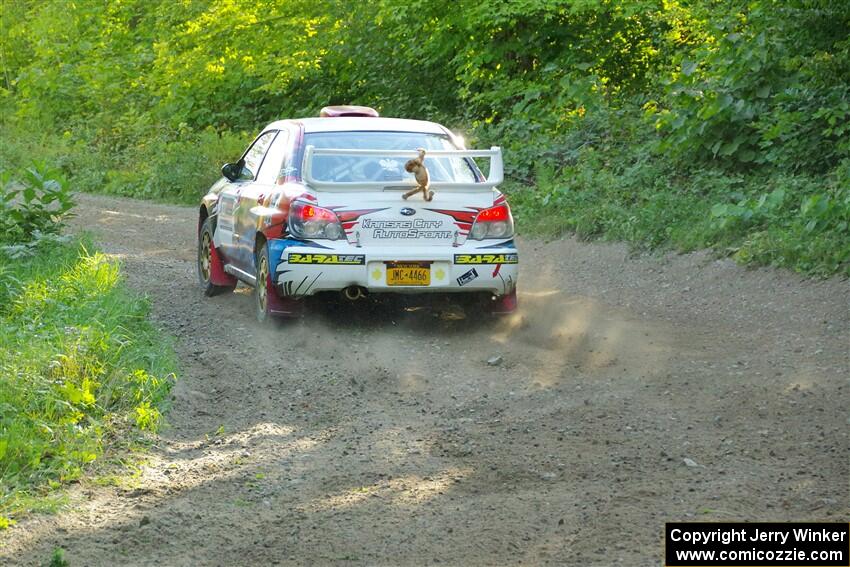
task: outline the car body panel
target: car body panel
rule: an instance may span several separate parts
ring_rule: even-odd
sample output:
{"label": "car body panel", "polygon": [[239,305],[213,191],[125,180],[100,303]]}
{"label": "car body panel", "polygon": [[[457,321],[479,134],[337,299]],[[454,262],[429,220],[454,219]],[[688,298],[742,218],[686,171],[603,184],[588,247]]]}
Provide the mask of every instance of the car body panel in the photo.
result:
{"label": "car body panel", "polygon": [[[413,248],[403,245],[359,247],[340,241],[331,244],[290,240],[272,240],[268,245],[273,249],[276,265],[274,281],[281,296],[299,298],[324,291],[341,290],[350,286],[362,287],[370,292],[421,293],[428,292],[462,292],[485,291],[497,296],[509,294],[515,290],[518,272],[518,253],[513,240],[483,246],[469,245],[439,249]],[[387,280],[387,268],[397,263],[420,263],[429,265],[431,282],[426,286],[391,286]]]}

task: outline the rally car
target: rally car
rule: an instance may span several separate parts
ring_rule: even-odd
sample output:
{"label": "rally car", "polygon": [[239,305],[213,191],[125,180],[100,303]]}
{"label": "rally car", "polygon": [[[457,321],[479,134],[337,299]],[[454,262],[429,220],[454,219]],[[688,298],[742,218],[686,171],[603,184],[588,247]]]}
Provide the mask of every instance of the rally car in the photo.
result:
{"label": "rally car", "polygon": [[[357,301],[371,294],[450,293],[477,300],[491,313],[509,313],[515,309],[518,262],[513,219],[506,199],[496,187],[504,180],[501,149],[465,151],[462,140],[440,124],[425,121],[379,117],[372,108],[348,107],[324,107],[319,117],[277,121],[264,128],[237,162],[222,165],[222,176],[201,200],[198,224],[198,278],[206,296],[233,291],[239,280],[253,287],[258,320],[301,315],[305,298],[331,292],[347,301]],[[418,183],[404,166],[421,151],[425,151],[424,163],[429,175],[428,191],[404,198]],[[483,174],[474,158],[489,158],[488,176]]]}

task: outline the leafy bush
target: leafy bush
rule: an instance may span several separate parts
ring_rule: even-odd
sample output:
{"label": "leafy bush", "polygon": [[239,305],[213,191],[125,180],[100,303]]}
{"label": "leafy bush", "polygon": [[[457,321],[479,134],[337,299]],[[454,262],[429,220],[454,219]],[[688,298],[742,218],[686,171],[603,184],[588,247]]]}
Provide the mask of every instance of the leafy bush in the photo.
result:
{"label": "leafy bush", "polygon": [[850,19],[846,4],[838,2],[797,0],[792,2],[756,2],[719,18],[716,27],[716,37],[683,55],[680,68],[668,91],[668,108],[659,113],[658,127],[669,133],[662,145],[663,150],[688,158],[719,160],[731,167],[750,167],[754,165],[780,166],[788,170],[824,173],[850,154],[848,119],[850,115],[850,40],[846,32]]}
{"label": "leafy bush", "polygon": [[739,261],[791,267],[804,273],[827,275],[839,272],[850,277],[850,185],[847,178],[835,177],[825,191],[819,180],[798,176],[781,176],[770,181],[779,187],[758,196],[743,198],[736,203],[717,203],[712,208],[711,236],[707,244],[725,243]]}
{"label": "leafy bush", "polygon": [[49,168],[42,164],[35,164],[13,177],[9,171],[0,173],[0,243],[4,242],[13,244],[28,243],[46,234],[57,234],[61,229],[63,220],[74,205],[67,183],[55,169]]}

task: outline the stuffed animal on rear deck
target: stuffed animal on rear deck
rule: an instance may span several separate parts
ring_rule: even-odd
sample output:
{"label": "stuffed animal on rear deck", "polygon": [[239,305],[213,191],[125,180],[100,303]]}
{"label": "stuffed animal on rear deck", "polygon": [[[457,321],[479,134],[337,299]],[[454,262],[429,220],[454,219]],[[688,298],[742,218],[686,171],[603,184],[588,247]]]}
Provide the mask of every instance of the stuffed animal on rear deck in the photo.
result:
{"label": "stuffed animal on rear deck", "polygon": [[405,163],[405,170],[410,173],[413,173],[417,184],[417,187],[405,193],[402,198],[405,200],[421,191],[425,201],[432,201],[435,192],[429,190],[429,173],[424,163],[425,153],[425,149],[419,147],[418,152],[418,157],[410,160]]}

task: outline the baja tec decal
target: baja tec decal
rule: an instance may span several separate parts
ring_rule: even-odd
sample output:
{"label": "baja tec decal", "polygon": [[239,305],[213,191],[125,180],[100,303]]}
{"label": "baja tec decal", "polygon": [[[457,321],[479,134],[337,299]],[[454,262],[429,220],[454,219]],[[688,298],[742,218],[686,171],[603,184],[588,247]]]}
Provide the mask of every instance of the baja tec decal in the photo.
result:
{"label": "baja tec decal", "polygon": [[361,222],[361,229],[373,229],[373,239],[416,239],[420,238],[439,239],[453,239],[453,231],[437,230],[443,227],[443,221],[419,219],[409,220],[378,220],[366,219]]}
{"label": "baja tec decal", "polygon": [[518,253],[504,253],[502,254],[454,254],[454,264],[473,264],[477,265],[484,264],[518,264]]}
{"label": "baja tec decal", "polygon": [[291,264],[319,264],[342,265],[365,265],[365,255],[320,254],[312,253],[288,253],[288,262]]}
{"label": "baja tec decal", "polygon": [[461,287],[477,278],[478,278],[478,274],[477,269],[473,268],[457,278],[457,283]]}

